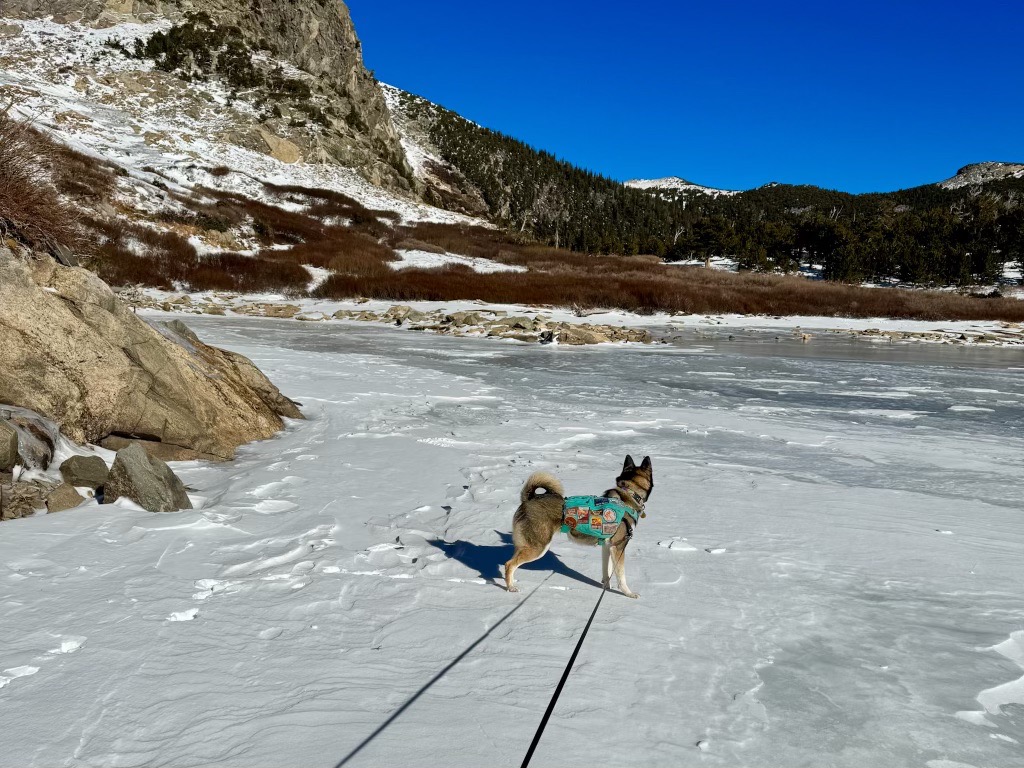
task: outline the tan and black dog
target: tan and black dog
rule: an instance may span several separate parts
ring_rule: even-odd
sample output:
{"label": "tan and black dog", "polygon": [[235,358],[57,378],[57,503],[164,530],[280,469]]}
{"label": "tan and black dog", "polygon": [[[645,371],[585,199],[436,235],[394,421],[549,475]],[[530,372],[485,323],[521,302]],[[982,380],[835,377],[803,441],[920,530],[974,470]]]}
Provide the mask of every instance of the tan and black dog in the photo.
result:
{"label": "tan and black dog", "polygon": [[[515,513],[513,521],[513,541],[515,549],[512,559],[505,564],[505,578],[509,592],[518,592],[513,576],[519,566],[539,559],[547,552],[554,536],[563,526],[564,489],[561,482],[548,472],[540,471],[529,476],[521,492],[521,503]],[[640,596],[630,589],[625,579],[625,547],[633,534],[634,520],[626,514],[611,537],[604,540],[570,529],[567,535],[576,543],[602,546],[603,585],[607,587],[610,581],[609,560],[613,566],[619,588],[627,597],[636,598]],[[605,492],[604,496],[628,506],[640,515],[653,489],[653,471],[650,457],[645,457],[640,466],[636,466],[631,456],[627,456],[615,487]],[[538,494],[542,488],[546,493]]]}

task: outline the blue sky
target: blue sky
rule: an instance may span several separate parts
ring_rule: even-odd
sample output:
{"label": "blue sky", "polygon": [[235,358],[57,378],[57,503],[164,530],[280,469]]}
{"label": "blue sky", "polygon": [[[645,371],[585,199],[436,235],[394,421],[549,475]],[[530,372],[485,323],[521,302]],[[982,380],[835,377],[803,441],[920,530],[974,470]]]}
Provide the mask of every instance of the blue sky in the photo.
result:
{"label": "blue sky", "polygon": [[437,4],[411,0],[348,0],[368,65],[380,78],[579,165],[621,180],[676,175],[711,186],[745,189],[772,181],[812,184],[855,192],[889,190],[942,180],[967,163],[987,160],[1024,161],[1024,2],[894,0],[850,2],[657,1],[611,2],[448,0]]}

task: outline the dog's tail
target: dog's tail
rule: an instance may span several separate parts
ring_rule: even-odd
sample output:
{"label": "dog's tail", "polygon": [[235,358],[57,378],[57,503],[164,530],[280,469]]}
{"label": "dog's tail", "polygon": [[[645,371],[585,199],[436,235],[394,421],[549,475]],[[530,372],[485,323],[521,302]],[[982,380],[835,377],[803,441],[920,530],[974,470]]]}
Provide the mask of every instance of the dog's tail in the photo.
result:
{"label": "dog's tail", "polygon": [[564,496],[564,489],[562,483],[550,473],[545,471],[537,471],[530,476],[524,485],[521,492],[521,501],[524,503],[535,497],[537,490],[542,488],[549,494],[555,494],[560,496]]}

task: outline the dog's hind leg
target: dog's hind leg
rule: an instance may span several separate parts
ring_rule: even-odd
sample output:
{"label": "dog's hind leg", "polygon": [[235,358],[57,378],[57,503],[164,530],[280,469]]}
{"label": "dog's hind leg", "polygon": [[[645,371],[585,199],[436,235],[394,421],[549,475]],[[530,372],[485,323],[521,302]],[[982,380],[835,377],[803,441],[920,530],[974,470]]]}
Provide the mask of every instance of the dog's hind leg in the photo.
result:
{"label": "dog's hind leg", "polygon": [[610,578],[611,576],[609,567],[611,555],[611,546],[608,540],[604,540],[602,543],[602,586],[607,589],[610,584]]}
{"label": "dog's hind leg", "polygon": [[512,558],[505,565],[504,573],[508,591],[511,592],[518,592],[519,590],[514,581],[514,572],[520,566],[536,560],[542,557],[547,552],[547,548],[528,545],[526,545],[521,548],[516,548]]}
{"label": "dog's hind leg", "polygon": [[639,598],[639,594],[632,592],[626,581],[625,574],[625,545],[621,547],[617,546],[610,547],[611,551],[611,558],[616,578],[620,591],[626,596],[634,599]]}

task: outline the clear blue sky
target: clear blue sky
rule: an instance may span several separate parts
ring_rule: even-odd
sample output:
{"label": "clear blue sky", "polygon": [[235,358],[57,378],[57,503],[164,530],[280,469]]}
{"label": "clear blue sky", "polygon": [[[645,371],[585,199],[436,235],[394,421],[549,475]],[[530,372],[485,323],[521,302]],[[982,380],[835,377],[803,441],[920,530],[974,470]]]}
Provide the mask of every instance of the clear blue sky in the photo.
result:
{"label": "clear blue sky", "polygon": [[1024,161],[1024,2],[983,0],[739,1],[680,1],[486,0],[348,0],[368,65],[382,80],[435,101],[475,121],[549,151],[573,163],[621,180],[676,175],[711,186],[745,189],[772,181],[813,184],[850,191],[884,191],[942,180],[967,163],[989,160]]}

